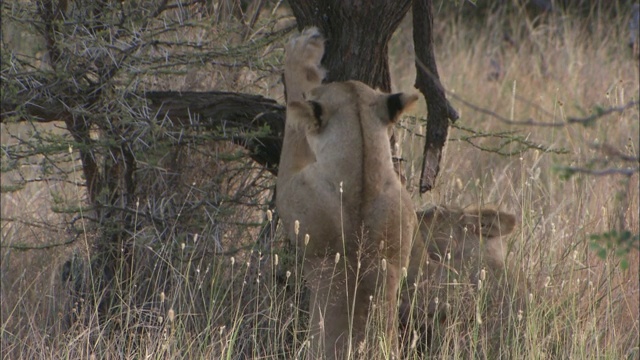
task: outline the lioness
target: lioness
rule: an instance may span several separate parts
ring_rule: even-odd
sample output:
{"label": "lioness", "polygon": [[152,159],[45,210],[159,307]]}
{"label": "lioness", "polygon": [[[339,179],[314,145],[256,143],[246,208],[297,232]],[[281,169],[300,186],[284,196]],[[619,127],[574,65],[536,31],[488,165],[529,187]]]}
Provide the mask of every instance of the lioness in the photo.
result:
{"label": "lioness", "polygon": [[324,74],[320,61],[324,52],[324,40],[316,28],[310,28],[291,40],[286,47],[284,76],[287,95],[287,109],[285,133],[277,180],[276,205],[289,238],[296,242],[303,257],[303,270],[310,292],[310,323],[311,345],[308,357],[344,358],[347,351],[361,352],[376,348],[387,357],[395,357],[397,353],[397,297],[403,267],[407,266],[416,224],[416,216],[410,196],[401,183],[393,168],[388,132],[405,108],[417,100],[416,95],[382,93],[356,81],[321,84]]}
{"label": "lioness", "polygon": [[[435,326],[446,321],[450,313],[458,322],[476,320],[492,327],[500,326],[509,315],[524,309],[524,288],[525,280],[522,275],[505,264],[507,247],[503,237],[515,230],[516,216],[490,208],[468,209],[464,210],[457,207],[435,206],[418,213],[420,240],[414,245],[407,281],[407,287],[403,290],[400,311],[401,332],[405,338],[404,346],[418,346],[420,352],[424,352],[429,344]],[[496,331],[484,325],[485,330]],[[432,343],[436,348],[440,343]]]}

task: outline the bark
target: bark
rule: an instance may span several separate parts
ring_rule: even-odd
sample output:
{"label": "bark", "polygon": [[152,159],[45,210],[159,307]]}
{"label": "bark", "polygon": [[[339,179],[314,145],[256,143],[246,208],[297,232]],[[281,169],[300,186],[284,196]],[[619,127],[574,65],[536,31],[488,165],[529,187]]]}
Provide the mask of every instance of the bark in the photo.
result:
{"label": "bark", "polygon": [[388,61],[388,42],[399,24],[409,9],[410,0],[302,0],[290,2],[291,8],[297,20],[299,30],[311,26],[317,26],[327,39],[323,61],[323,65],[328,71],[326,82],[353,80],[358,80],[370,86],[387,92],[391,91]]}
{"label": "bark", "polygon": [[[93,151],[92,141],[90,135],[90,131],[86,121],[78,121],[72,115],[67,112],[61,111],[57,109],[53,109],[51,116],[46,119],[63,119],[68,130],[73,138],[79,144],[83,144],[79,148],[80,157],[83,173],[86,179],[87,193],[91,204],[96,204],[96,198],[102,187],[102,183],[100,175],[100,167],[96,160],[96,157]],[[46,115],[40,111],[39,115]],[[0,117],[1,122],[3,117]],[[41,117],[39,119],[45,119]]]}
{"label": "bark", "polygon": [[439,79],[433,47],[433,21],[432,0],[413,0],[413,32],[417,72],[415,85],[425,97],[428,109],[427,122],[427,127],[420,183],[420,193],[425,193],[433,188],[439,169],[443,149],[447,138],[449,122],[457,120],[459,116],[457,112],[450,104],[446,98],[444,89]]}

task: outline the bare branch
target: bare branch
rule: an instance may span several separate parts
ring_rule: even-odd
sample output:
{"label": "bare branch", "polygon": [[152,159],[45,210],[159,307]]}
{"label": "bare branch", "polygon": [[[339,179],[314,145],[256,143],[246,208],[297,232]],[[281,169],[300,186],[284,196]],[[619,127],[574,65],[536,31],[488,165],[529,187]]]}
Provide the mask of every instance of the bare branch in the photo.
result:
{"label": "bare branch", "polygon": [[631,101],[626,104],[621,106],[615,107],[606,108],[596,107],[595,112],[593,115],[586,117],[579,118],[577,117],[571,117],[567,118],[567,123],[579,123],[586,126],[592,124],[596,120],[613,113],[621,113],[630,108],[639,105],[640,101]]}
{"label": "bare branch", "polygon": [[20,251],[37,250],[46,250],[51,249],[57,247],[69,245],[76,241],[79,237],[75,237],[70,239],[63,242],[53,243],[42,244],[38,245],[16,244],[8,244],[0,243],[0,248],[4,248],[16,250]]}
{"label": "bare branch", "polygon": [[596,144],[598,143],[590,145],[591,149],[592,148],[600,151],[604,153],[604,154],[613,158],[627,162],[640,163],[640,156],[631,156],[623,153],[619,150],[610,145],[606,144]]}
{"label": "bare branch", "polygon": [[595,121],[607,115],[614,113],[620,113],[639,104],[639,101],[631,101],[622,106],[614,107],[603,109],[599,107],[596,108],[596,113],[586,117],[569,117],[566,121],[550,122],[543,122],[530,118],[523,120],[515,120],[504,117],[495,112],[474,104],[458,95],[448,91],[447,94],[464,105],[473,110],[490,116],[506,124],[511,125],[547,127],[563,127],[569,124],[579,123],[586,126],[591,124]]}
{"label": "bare branch", "polygon": [[416,74],[416,80],[415,85],[425,97],[428,106],[427,123],[427,128],[420,181],[420,194],[428,191],[433,187],[438,173],[443,150],[447,137],[449,121],[454,122],[458,119],[459,115],[446,98],[444,89],[439,78],[433,47],[433,8],[431,0],[413,0],[413,38],[415,50]]}
{"label": "bare branch", "polygon": [[591,169],[580,167],[570,167],[559,167],[558,170],[563,172],[565,177],[568,177],[576,173],[589,174],[587,175],[599,176],[620,175],[631,176],[639,172],[640,168],[639,167],[631,168],[617,168],[595,169]]}

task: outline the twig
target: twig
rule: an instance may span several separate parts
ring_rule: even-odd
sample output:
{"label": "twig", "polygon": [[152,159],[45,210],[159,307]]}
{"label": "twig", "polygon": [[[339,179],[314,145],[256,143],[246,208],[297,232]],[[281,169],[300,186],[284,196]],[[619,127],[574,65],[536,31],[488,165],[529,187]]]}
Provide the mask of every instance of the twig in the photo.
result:
{"label": "twig", "polygon": [[[456,139],[450,139],[450,141],[462,141],[482,151],[495,153],[504,156],[510,156],[519,155],[531,149],[538,150],[548,153],[563,154],[567,154],[569,151],[563,148],[557,149],[552,149],[540,144],[537,144],[520,135],[513,131],[508,131],[492,133],[487,133],[473,129],[464,127],[459,124],[452,124],[449,126],[473,134],[468,136],[461,136]],[[476,144],[473,140],[480,138],[495,138],[501,141],[499,145],[495,147],[487,147]],[[511,144],[518,146],[515,150],[504,151],[504,148]]]}
{"label": "twig", "polygon": [[50,249],[61,246],[65,246],[71,244],[76,241],[78,237],[77,236],[73,238],[63,242],[57,243],[51,243],[39,245],[14,244],[0,244],[0,248],[4,248],[16,250],[20,251],[37,250],[45,250]]}
{"label": "twig", "polygon": [[599,150],[606,155],[626,162],[640,163],[640,156],[636,157],[622,153],[621,151],[608,144],[600,144],[594,143],[589,146],[594,149]]}
{"label": "twig", "polygon": [[588,125],[598,119],[612,113],[620,113],[632,107],[640,104],[640,101],[631,101],[626,104],[622,106],[614,107],[603,109],[599,107],[596,108],[596,113],[590,116],[581,118],[571,117],[567,118],[567,123],[580,123],[584,125]]}
{"label": "twig", "polygon": [[[553,149],[541,144],[537,144],[520,135],[515,131],[487,132],[480,131],[472,128],[463,126],[459,123],[451,123],[451,127],[472,134],[467,136],[461,135],[457,138],[450,138],[449,141],[460,141],[465,142],[474,147],[482,151],[496,153],[502,156],[511,156],[521,154],[530,149],[538,150],[549,153],[562,154],[567,154],[569,151],[563,148]],[[487,147],[476,144],[474,140],[482,138],[489,138],[500,139],[501,143],[495,147]],[[411,129],[402,125],[398,125],[406,131],[417,137],[424,137],[424,135],[418,134]],[[503,150],[508,144],[514,144],[521,146],[515,150],[507,151]],[[426,118],[408,117],[416,121],[426,122]]]}

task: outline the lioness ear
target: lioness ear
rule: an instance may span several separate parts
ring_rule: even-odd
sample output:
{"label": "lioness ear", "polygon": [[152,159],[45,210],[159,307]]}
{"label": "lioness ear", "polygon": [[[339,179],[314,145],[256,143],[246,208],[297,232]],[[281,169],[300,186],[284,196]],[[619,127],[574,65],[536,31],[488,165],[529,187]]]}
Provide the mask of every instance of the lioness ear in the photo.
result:
{"label": "lioness ear", "polygon": [[387,112],[388,110],[389,121],[393,123],[396,122],[400,114],[410,106],[418,100],[418,95],[413,94],[396,93],[387,96],[386,102]]}
{"label": "lioness ear", "polygon": [[471,227],[473,229],[478,229],[479,224],[479,230],[475,232],[489,238],[503,236],[510,234],[514,230],[516,223],[516,219],[513,214],[502,212],[489,208],[484,208],[477,210],[468,210],[464,212],[467,214],[467,221]]}
{"label": "lioness ear", "polygon": [[455,216],[456,213],[452,211],[445,207],[436,205],[420,211],[416,212],[419,228],[423,235],[428,235],[432,231],[434,227],[440,226],[444,222],[451,222],[451,217]]}
{"label": "lioness ear", "polygon": [[432,236],[433,229],[432,228],[437,211],[437,207],[434,206],[427,209],[420,211],[416,212],[418,222],[418,226],[419,236],[425,243],[429,243]]}
{"label": "lioness ear", "polygon": [[437,206],[433,206],[424,210],[418,211],[416,213],[418,221],[420,224],[425,223],[429,223],[433,221],[436,215],[437,210]]}
{"label": "lioness ear", "polygon": [[293,101],[287,105],[287,115],[288,121],[294,121],[294,123],[306,127],[310,130],[318,130],[321,126],[322,108],[320,104],[314,101]]}

